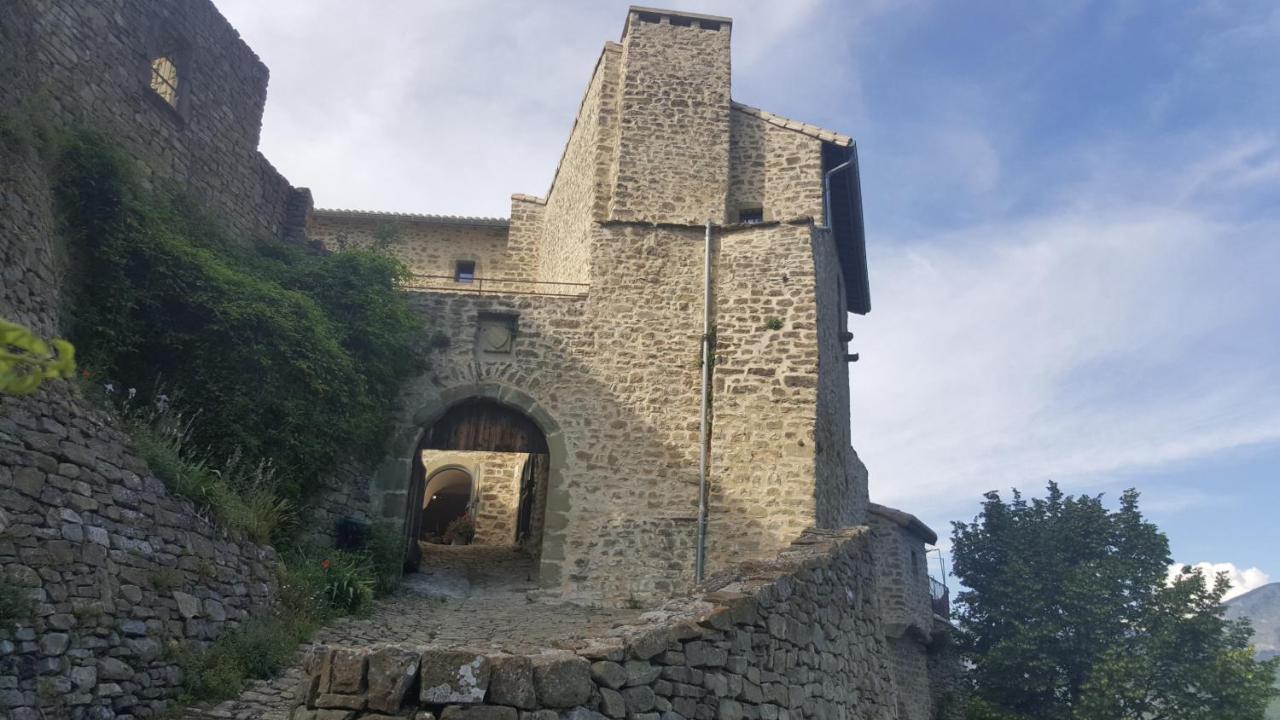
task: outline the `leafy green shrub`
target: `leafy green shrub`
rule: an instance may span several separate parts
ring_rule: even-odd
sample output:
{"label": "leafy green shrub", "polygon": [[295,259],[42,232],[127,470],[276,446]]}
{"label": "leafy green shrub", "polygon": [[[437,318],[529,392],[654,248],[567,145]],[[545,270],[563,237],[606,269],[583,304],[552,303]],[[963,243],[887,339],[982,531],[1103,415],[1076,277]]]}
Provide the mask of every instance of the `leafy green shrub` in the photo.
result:
{"label": "leafy green shrub", "polygon": [[84,269],[77,281],[71,336],[81,356],[122,387],[147,388],[156,378],[181,391],[181,410],[201,416],[190,440],[212,457],[263,458],[279,471],[280,491],[289,498],[302,498],[310,480],[329,471],[343,452],[377,454],[384,438],[391,396],[413,362],[410,347],[418,325],[398,287],[407,272],[394,258],[359,250],[325,256],[296,245],[275,242],[233,242],[181,195],[142,189],[128,160],[117,148],[96,135],[81,132],[65,140],[58,164],[57,194],[68,234]]}
{"label": "leafy green shrub", "polygon": [[72,377],[75,369],[74,347],[64,340],[56,339],[46,342],[23,327],[0,318],[0,394],[24,395],[34,392],[44,380]]}
{"label": "leafy green shrub", "polygon": [[315,616],[326,617],[335,613],[348,614],[365,610],[372,604],[377,583],[374,570],[366,555],[319,547],[304,547],[295,551],[288,560],[281,592],[286,605]]}
{"label": "leafy green shrub", "polygon": [[388,594],[396,588],[402,575],[405,559],[405,542],[403,536],[394,524],[384,522],[375,524],[371,531],[367,551],[375,578],[375,590],[378,595]]}
{"label": "leafy green shrub", "polygon": [[192,450],[186,440],[191,423],[184,423],[180,415],[154,412],[144,413],[126,411],[124,417],[132,439],[134,448],[151,469],[174,493],[187,497],[210,511],[226,527],[243,532],[257,543],[279,542],[293,525],[294,515],[292,501],[278,496],[273,469],[264,461],[248,464],[236,450],[215,469],[211,459]]}
{"label": "leafy green shrub", "polygon": [[204,650],[189,646],[179,648],[175,659],[183,671],[185,701],[218,700],[233,696],[242,690],[247,680],[271,678],[290,665],[300,644],[308,639],[316,627],[309,618],[277,613],[245,620],[237,629],[226,633]]}

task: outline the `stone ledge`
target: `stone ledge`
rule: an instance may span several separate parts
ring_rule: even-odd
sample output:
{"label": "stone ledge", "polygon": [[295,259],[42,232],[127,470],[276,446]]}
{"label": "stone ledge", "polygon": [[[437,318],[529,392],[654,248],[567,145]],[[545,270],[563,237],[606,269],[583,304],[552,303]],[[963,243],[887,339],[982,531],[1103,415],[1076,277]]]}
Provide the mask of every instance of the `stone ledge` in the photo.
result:
{"label": "stone ledge", "polygon": [[308,677],[299,690],[291,720],[352,720],[418,712],[418,717],[531,719],[664,717],[670,720],[698,717],[833,717],[856,712],[860,718],[889,719],[896,707],[884,636],[879,626],[867,527],[832,530],[807,530],[774,560],[750,562],[710,578],[689,597],[671,601],[604,635],[529,654],[489,653],[448,647],[383,645],[359,648],[312,647],[304,667]]}

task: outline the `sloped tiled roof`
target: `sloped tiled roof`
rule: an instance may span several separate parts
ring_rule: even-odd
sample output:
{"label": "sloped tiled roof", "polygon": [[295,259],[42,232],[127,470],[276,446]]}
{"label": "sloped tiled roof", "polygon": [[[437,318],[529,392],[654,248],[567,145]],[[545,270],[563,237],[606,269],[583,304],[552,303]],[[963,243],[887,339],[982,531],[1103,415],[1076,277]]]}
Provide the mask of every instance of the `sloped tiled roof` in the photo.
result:
{"label": "sloped tiled roof", "polygon": [[731,103],[732,109],[761,119],[771,124],[807,135],[823,141],[846,147],[851,145],[854,140],[850,137],[812,125],[793,120],[750,106],[735,101]]}
{"label": "sloped tiled roof", "polygon": [[334,218],[398,220],[412,222],[476,226],[500,226],[504,227],[509,225],[509,219],[505,218],[480,217],[372,211],[345,209],[322,209],[318,208],[313,211],[314,216]]}

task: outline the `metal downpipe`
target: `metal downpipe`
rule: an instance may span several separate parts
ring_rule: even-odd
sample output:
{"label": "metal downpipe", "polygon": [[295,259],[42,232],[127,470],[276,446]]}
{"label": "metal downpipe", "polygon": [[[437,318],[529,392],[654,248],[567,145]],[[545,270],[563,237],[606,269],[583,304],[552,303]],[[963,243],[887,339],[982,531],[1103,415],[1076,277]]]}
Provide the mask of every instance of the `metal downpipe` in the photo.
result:
{"label": "metal downpipe", "polygon": [[712,358],[711,310],[712,290],[712,223],[709,219],[706,224],[704,247],[704,301],[702,350],[701,406],[699,468],[700,479],[695,562],[695,581],[701,584],[705,575],[708,514],[708,469],[710,393]]}

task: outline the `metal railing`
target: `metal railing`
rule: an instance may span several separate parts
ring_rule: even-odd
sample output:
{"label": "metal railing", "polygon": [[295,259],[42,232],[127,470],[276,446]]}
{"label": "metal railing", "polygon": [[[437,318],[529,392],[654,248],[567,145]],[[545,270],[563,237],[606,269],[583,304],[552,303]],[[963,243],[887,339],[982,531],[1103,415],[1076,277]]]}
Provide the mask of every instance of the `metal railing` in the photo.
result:
{"label": "metal railing", "polygon": [[930,576],[930,591],[933,613],[941,617],[948,619],[950,618],[950,605],[949,588],[942,582]]}
{"label": "metal railing", "polygon": [[445,292],[472,294],[529,295],[558,297],[579,297],[587,295],[591,283],[541,281],[473,276],[415,274],[403,285],[406,289],[414,291]]}

